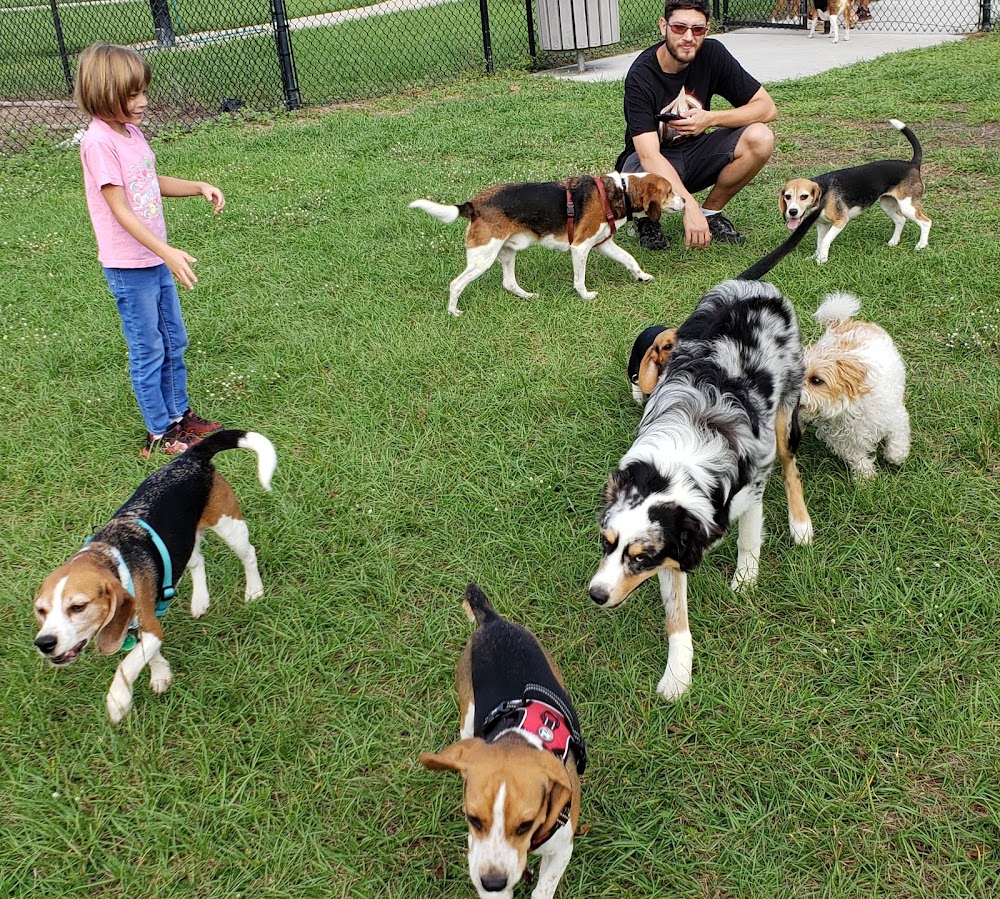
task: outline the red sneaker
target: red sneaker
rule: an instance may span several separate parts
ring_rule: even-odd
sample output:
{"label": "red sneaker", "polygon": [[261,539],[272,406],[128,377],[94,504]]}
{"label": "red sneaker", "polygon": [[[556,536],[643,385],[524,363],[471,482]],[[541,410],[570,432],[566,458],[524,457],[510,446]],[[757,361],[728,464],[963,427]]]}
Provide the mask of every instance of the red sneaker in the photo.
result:
{"label": "red sneaker", "polygon": [[179,423],[182,430],[187,434],[194,437],[202,438],[220,430],[224,427],[221,423],[210,421],[196,415],[189,409],[184,414]]}
{"label": "red sneaker", "polygon": [[186,433],[179,422],[174,422],[161,437],[156,437],[148,433],[146,442],[140,454],[145,458],[149,458],[158,449],[168,455],[179,455],[198,442],[202,438]]}

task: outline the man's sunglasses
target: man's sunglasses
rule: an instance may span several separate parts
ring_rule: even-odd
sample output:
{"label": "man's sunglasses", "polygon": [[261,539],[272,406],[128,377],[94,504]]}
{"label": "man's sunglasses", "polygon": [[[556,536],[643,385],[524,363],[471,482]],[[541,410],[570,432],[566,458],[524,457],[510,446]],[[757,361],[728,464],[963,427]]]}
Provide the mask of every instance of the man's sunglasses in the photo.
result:
{"label": "man's sunglasses", "polygon": [[683,36],[689,29],[694,37],[700,37],[705,35],[709,29],[709,25],[689,25],[671,22],[667,25],[675,35]]}

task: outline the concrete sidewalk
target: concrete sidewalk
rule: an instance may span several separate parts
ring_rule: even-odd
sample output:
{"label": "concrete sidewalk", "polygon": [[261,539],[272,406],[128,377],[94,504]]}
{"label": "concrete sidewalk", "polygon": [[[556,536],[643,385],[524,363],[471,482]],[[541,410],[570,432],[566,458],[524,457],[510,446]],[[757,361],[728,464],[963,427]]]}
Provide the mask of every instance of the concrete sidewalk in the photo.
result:
{"label": "concrete sidewalk", "polygon": [[[842,29],[840,41],[835,45],[829,37],[818,34],[810,40],[804,30],[773,29],[761,28],[739,30],[712,36],[725,45],[746,70],[764,84],[799,78],[899,51],[921,48],[963,39],[964,34],[932,33],[897,33],[870,30],[863,26],[852,30],[850,41],[844,41]],[[585,71],[580,73],[576,64],[547,71],[541,74],[580,82],[623,80],[638,51],[626,55],[587,60]]]}

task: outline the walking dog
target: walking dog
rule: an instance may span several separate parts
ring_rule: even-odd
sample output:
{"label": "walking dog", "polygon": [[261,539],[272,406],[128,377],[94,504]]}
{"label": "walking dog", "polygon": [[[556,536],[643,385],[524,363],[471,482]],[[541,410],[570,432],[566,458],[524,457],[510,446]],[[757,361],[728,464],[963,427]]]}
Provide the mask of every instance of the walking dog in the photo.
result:
{"label": "walking dog", "polygon": [[585,746],[575,711],[555,662],[530,631],[499,616],[476,584],[469,584],[463,605],[476,626],[460,658],[456,672],[461,717],[460,740],[438,753],[421,753],[419,762],[429,769],[459,772],[465,783],[464,812],[468,825],[470,877],[481,899],[510,899],[525,870],[528,851],[541,855],[540,871],[531,899],[551,899],[570,860],[580,807],[580,779],[586,765]]}
{"label": "walking dog", "polygon": [[117,724],[132,708],[134,681],[148,663],[154,693],[164,693],[173,681],[170,666],[160,653],[164,635],[159,619],[174,591],[174,572],[192,571],[191,613],[195,618],[205,614],[210,604],[204,560],[199,548],[205,529],[214,530],[244,563],[247,601],[263,594],[255,553],[234,490],[210,461],[216,453],[238,447],[256,452],[258,479],[267,491],[277,462],[274,447],[262,434],[240,430],[224,430],[209,436],[149,476],[105,526],[101,526],[78,552],[45,579],[33,604],[39,629],[34,645],[54,667],[74,663],[91,642],[101,654],[117,652],[132,632],[136,641],[118,667],[105,703],[110,719]]}
{"label": "walking dog", "polygon": [[894,232],[887,244],[894,246],[898,245],[906,220],[912,221],[920,228],[920,237],[915,249],[926,249],[932,221],[923,212],[921,205],[924,189],[921,174],[922,148],[914,133],[901,121],[892,118],[889,123],[905,136],[913,148],[913,157],[909,162],[902,160],[883,160],[829,172],[811,179],[799,178],[786,182],[779,194],[780,210],[789,228],[795,230],[808,210],[819,207],[823,211],[817,226],[817,250],[814,259],[821,264],[827,261],[831,244],[847,224],[878,201],[885,214],[894,222]]}
{"label": "walking dog", "polygon": [[859,22],[853,8],[853,0],[810,0],[810,7],[808,11],[808,37],[813,39],[819,19],[831,23],[832,42],[836,44],[839,40],[839,17],[843,13],[845,30],[844,41],[850,41],[850,28]]}
{"label": "walking dog", "polygon": [[500,259],[504,288],[522,298],[537,296],[522,289],[515,278],[515,260],[517,252],[537,243],[552,249],[571,251],[575,289],[583,299],[594,299],[597,294],[588,290],[585,283],[587,259],[593,249],[622,264],[637,281],[654,280],[629,253],[613,242],[616,231],[627,221],[645,216],[657,222],[665,210],[681,211],[683,202],[666,179],[652,173],[621,174],[617,172],[598,177],[578,176],[562,182],[510,183],[491,187],[461,205],[444,205],[420,198],[409,204],[448,224],[463,216],[470,221],[466,232],[467,268],[451,282],[448,312],[455,317],[461,314],[457,303],[464,289]]}
{"label": "walking dog", "polygon": [[[590,599],[606,609],[619,606],[646,580],[657,574],[667,622],[669,659],[656,691],[667,700],[676,700],[690,688],[694,652],[687,613],[687,573],[697,567],[706,551],[720,541],[734,520],[739,526],[736,569],[731,583],[733,591],[749,588],[757,581],[762,540],[764,488],[777,454],[783,467],[790,531],[795,544],[809,544],[814,536],[794,456],[801,436],[797,414],[804,373],[801,343],[793,306],[774,286],[745,277],[760,278],[802,240],[798,232],[736,279],[724,282],[702,297],[692,315],[677,329],[673,344],[645,383],[652,389],[634,441],[605,485],[598,519],[603,559],[589,585]],[[816,211],[803,224],[803,232],[819,217]]]}

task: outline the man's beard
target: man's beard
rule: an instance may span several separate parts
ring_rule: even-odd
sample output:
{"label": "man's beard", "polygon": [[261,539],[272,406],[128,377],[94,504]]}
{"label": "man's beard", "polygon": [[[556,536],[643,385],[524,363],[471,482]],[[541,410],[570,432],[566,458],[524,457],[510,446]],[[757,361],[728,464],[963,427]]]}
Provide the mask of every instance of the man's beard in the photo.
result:
{"label": "man's beard", "polygon": [[696,55],[697,49],[697,45],[692,46],[689,57],[680,56],[679,45],[675,48],[667,36],[664,41],[666,50],[670,56],[682,65],[686,65],[690,63]]}

